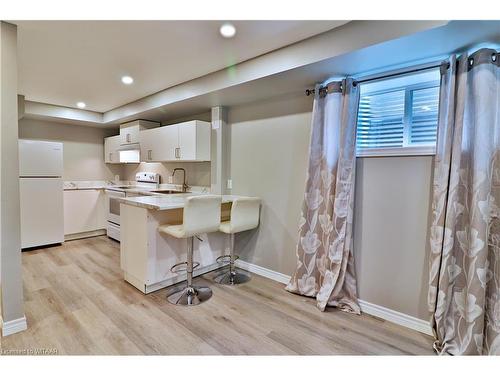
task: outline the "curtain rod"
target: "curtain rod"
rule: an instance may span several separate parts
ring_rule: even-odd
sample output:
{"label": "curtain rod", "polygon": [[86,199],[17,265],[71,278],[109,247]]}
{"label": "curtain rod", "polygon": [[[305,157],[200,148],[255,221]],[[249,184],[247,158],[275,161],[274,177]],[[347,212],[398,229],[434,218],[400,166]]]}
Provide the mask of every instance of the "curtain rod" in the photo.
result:
{"label": "curtain rod", "polygon": [[[440,68],[442,73],[448,69],[450,64],[448,59],[441,59],[440,61],[436,61],[424,64],[417,65],[410,67],[392,71],[370,75],[356,79],[355,79],[354,84],[362,83],[384,79],[401,75],[409,74],[432,69],[436,68]],[[468,56],[469,66],[469,70],[478,64],[487,63],[492,63],[500,66],[500,54],[497,50],[489,48],[482,48],[473,53]],[[328,84],[319,88],[321,94],[328,94]],[[307,96],[315,93],[315,89],[307,89],[305,92]]]}
{"label": "curtain rod", "polygon": [[362,83],[379,80],[389,78],[396,76],[409,74],[438,68],[442,65],[443,61],[441,61],[428,64],[415,66],[410,68],[387,72],[375,75],[366,76],[356,80],[358,83]]}
{"label": "curtain rod", "polygon": [[[372,81],[379,80],[401,75],[409,74],[432,69],[439,68],[443,64],[443,60],[438,61],[434,61],[430,63],[417,65],[412,67],[404,68],[396,70],[388,71],[381,73],[370,75],[356,79],[355,78],[355,83],[363,83]],[[307,96],[315,93],[315,89],[307,89],[305,92]],[[325,90],[327,85],[323,85],[325,86],[320,87],[320,90]]]}

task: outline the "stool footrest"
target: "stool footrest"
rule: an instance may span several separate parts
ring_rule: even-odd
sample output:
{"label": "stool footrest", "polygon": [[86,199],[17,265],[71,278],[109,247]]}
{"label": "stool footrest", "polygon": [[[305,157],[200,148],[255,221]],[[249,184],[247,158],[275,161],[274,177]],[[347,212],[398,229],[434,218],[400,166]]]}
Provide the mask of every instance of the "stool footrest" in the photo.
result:
{"label": "stool footrest", "polygon": [[[229,255],[224,255],[217,257],[216,260],[217,263],[227,263],[231,262],[231,256]],[[235,256],[234,259],[235,260],[239,259],[239,256]]]}
{"label": "stool footrest", "polygon": [[229,262],[230,260],[230,255],[224,255],[217,257],[216,260],[217,263],[222,263]]}
{"label": "stool footrest", "polygon": [[[174,265],[170,268],[170,271],[174,273],[181,272],[187,272],[187,262],[181,262]],[[198,262],[193,262],[193,270],[200,266],[200,263]],[[177,269],[176,268],[183,265],[185,266],[185,268]]]}

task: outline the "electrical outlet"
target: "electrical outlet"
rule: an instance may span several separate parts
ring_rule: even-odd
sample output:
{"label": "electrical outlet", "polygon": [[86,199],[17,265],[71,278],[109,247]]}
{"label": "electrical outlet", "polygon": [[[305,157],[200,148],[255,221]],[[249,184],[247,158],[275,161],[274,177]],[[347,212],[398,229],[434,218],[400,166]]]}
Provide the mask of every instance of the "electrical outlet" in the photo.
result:
{"label": "electrical outlet", "polygon": [[228,179],[227,182],[227,189],[232,189],[232,179]]}

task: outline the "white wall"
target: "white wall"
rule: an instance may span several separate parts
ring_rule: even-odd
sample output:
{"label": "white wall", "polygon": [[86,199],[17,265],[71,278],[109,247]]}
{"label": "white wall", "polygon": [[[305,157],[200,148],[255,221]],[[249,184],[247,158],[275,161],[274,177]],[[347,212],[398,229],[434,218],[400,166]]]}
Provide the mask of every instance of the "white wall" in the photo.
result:
{"label": "white wall", "polygon": [[30,119],[23,119],[19,121],[19,138],[23,138],[56,141],[63,143],[64,153],[64,180],[113,180],[115,175],[120,175],[123,179],[123,167],[120,165],[104,164],[104,137],[118,134],[118,129],[103,129],[77,125],[73,124],[68,124]]}
{"label": "white wall", "polygon": [[424,320],[428,320],[427,306],[428,258],[427,238],[432,167],[432,157],[427,156],[419,157],[400,157],[362,158],[357,160],[354,229],[354,246],[359,294],[363,300],[414,316]]}
{"label": "white wall", "polygon": [[231,157],[230,172],[233,184],[232,194],[256,196],[262,198],[261,220],[258,230],[241,233],[236,239],[236,250],[242,259],[276,271],[291,275],[296,263],[295,252],[298,225],[305,183],[305,174],[307,162],[312,100],[302,97],[253,104],[229,109],[229,123],[231,138],[230,153]]}
{"label": "white wall", "polygon": [[17,26],[0,21],[0,199],[0,316],[4,323],[24,318],[24,312],[22,278],[21,257],[20,218],[18,144],[17,140],[18,132],[17,61]]}
{"label": "white wall", "polygon": [[[310,133],[312,99],[302,96],[279,99],[230,108],[229,117],[231,140],[231,177],[233,181],[232,193],[262,197],[261,225],[257,230],[237,235],[236,250],[243,260],[289,275],[294,271],[296,260],[295,250],[298,234],[297,229],[304,192]],[[359,159],[357,163],[355,229],[355,250],[358,275],[360,299],[427,320],[425,300],[427,269],[426,251],[427,215],[429,204],[431,157],[393,158]]]}

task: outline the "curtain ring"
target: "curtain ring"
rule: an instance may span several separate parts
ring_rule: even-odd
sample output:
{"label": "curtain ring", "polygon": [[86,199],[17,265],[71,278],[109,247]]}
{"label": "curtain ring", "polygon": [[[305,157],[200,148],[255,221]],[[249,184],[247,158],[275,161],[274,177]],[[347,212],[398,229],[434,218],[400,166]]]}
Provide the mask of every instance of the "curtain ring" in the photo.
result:
{"label": "curtain ring", "polygon": [[443,61],[440,66],[440,74],[443,75],[445,74],[450,67],[450,62],[448,61]]}

